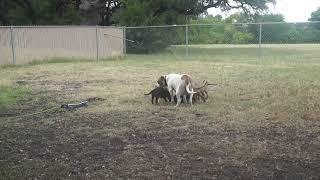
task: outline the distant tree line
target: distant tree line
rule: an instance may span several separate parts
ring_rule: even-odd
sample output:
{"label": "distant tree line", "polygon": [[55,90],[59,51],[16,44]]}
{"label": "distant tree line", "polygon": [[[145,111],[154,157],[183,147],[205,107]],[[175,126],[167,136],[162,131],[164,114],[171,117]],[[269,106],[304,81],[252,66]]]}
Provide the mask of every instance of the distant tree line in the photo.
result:
{"label": "distant tree line", "polygon": [[[251,43],[255,44],[259,42],[260,29],[259,24],[249,24],[255,22],[285,22],[284,17],[280,14],[267,14],[247,17],[244,13],[236,13],[222,20],[221,16],[208,16],[191,20],[191,24],[212,24],[205,26],[190,26],[190,36],[189,38],[191,43],[200,44],[246,44]],[[262,43],[290,43],[288,44],[297,43],[320,43],[320,23],[277,23],[273,24],[266,23],[261,26]],[[317,11],[313,12],[309,20],[312,21],[320,21],[320,7]]]}

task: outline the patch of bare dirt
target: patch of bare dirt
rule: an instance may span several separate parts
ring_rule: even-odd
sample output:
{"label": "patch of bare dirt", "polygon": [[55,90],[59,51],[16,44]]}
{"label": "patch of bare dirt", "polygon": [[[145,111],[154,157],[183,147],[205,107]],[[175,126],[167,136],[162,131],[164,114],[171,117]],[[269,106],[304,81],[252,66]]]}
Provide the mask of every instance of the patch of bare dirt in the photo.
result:
{"label": "patch of bare dirt", "polygon": [[[260,127],[244,130],[240,130],[224,127],[215,129],[201,125],[183,125],[184,120],[176,117],[174,112],[155,112],[113,111],[99,114],[76,112],[62,112],[49,115],[45,118],[38,116],[21,119],[12,124],[0,125],[0,176],[5,179],[23,179],[27,178],[50,179],[81,179],[96,178],[100,179],[129,178],[139,179],[152,178],[163,178],[186,179],[193,178],[206,179],[316,179],[320,176],[319,169],[319,132],[310,131],[306,129],[297,129],[287,126],[272,124],[266,127]],[[193,116],[195,123],[198,117],[205,118],[204,114]]]}

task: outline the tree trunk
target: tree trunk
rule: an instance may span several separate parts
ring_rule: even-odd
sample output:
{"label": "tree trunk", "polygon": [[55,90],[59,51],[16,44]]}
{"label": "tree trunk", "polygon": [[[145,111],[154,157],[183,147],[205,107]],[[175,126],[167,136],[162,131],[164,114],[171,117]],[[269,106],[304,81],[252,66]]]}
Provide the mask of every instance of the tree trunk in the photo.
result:
{"label": "tree trunk", "polygon": [[80,14],[81,18],[81,24],[84,25],[98,25],[102,20],[101,16],[100,11],[104,6],[105,8],[105,1],[97,0],[81,0],[79,7]]}

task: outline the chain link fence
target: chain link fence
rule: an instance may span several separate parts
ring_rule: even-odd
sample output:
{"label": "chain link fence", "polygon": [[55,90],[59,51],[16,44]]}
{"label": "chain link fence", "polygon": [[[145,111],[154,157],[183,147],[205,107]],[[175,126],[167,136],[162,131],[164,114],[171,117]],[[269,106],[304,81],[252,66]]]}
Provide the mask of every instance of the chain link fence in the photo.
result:
{"label": "chain link fence", "polygon": [[131,27],[126,27],[126,54],[133,54],[172,55],[172,58],[192,58],[218,60],[222,61],[226,59],[231,60],[256,61],[266,59],[276,60],[281,59],[292,59],[311,60],[320,58],[320,22],[287,23],[283,22],[277,23],[237,23],[229,24],[221,22],[222,23],[163,26]]}
{"label": "chain link fence", "polygon": [[53,26],[13,26],[11,27],[0,27],[0,64],[25,64],[35,60],[43,60],[53,58],[101,59],[113,56],[119,56],[123,55],[123,28],[107,27],[88,27],[76,26],[72,27],[58,26],[57,27]]}
{"label": "chain link fence", "polygon": [[23,64],[28,63],[34,60],[42,60],[56,57],[69,58],[80,58],[97,60],[114,56],[120,56],[124,54],[156,55],[167,56],[170,58],[192,58],[222,61],[228,60],[251,61],[264,60],[264,59],[276,61],[280,59],[292,60],[315,60],[320,58],[320,22],[286,23],[282,22],[278,23],[236,23],[230,24],[221,22],[213,24],[200,24],[161,26],[131,27],[95,27],[73,26],[69,27],[61,26],[36,26],[28,27],[24,26],[6,27],[0,27],[0,64]]}

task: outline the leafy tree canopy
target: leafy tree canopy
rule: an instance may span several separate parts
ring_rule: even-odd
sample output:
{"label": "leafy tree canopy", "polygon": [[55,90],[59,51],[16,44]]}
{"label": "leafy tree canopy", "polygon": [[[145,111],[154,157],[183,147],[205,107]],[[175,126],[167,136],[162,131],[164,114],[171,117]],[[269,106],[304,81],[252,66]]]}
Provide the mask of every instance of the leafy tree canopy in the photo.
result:
{"label": "leafy tree canopy", "polygon": [[209,8],[219,8],[224,11],[232,9],[242,9],[246,12],[250,13],[261,12],[268,9],[267,3],[275,3],[275,0],[0,0],[0,24],[5,25],[34,25],[45,24],[49,25],[60,24],[69,24],[106,25],[120,24],[126,26],[139,25],[172,24],[185,23],[186,17],[198,16],[203,13]]}
{"label": "leafy tree canopy", "polygon": [[78,6],[80,2],[77,0],[0,0],[0,25],[51,25],[74,24],[79,24]]}
{"label": "leafy tree canopy", "polygon": [[309,21],[320,21],[320,6],[317,10],[311,13],[311,18],[310,16]]}
{"label": "leafy tree canopy", "polygon": [[[310,16],[309,21],[320,21],[320,6],[316,11],[312,12],[311,17]],[[320,23],[315,23],[317,24],[313,24],[313,28],[314,27],[319,30],[320,30]]]}
{"label": "leafy tree canopy", "polygon": [[171,24],[182,24],[186,23],[186,17],[192,17],[197,16],[205,12],[209,8],[219,8],[224,11],[236,8],[237,9],[241,9],[248,13],[255,13],[263,11],[268,9],[267,3],[275,3],[275,0],[232,0],[234,1],[226,0],[152,0],[154,1],[146,0],[138,0],[134,1],[130,0],[121,0],[121,7],[116,13],[114,20],[120,24],[128,26],[148,25]]}

